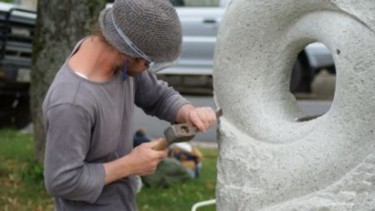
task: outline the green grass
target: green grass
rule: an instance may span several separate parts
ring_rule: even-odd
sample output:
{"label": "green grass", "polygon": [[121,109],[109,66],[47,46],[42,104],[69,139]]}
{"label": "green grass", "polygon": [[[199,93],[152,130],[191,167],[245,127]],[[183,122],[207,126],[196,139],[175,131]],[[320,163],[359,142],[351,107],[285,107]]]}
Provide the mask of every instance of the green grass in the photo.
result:
{"label": "green grass", "polygon": [[[27,134],[11,130],[0,130],[0,183],[2,187],[0,189],[0,210],[7,211],[19,210],[36,211],[53,210],[53,202],[51,198],[44,189],[42,178],[42,167],[35,162],[33,151],[33,138],[31,134]],[[190,210],[194,203],[215,198],[216,174],[216,165],[217,149],[213,149],[201,148],[204,158],[200,177],[181,183],[172,185],[167,188],[155,188],[143,187],[138,196],[137,202],[139,211],[179,211]],[[199,209],[199,211],[206,211],[215,210],[215,206],[212,205]]]}
{"label": "green grass", "polygon": [[[201,149],[204,156],[203,164],[200,176],[196,179],[187,181],[182,184],[175,184],[166,189],[148,188],[142,188],[142,190],[138,196],[138,207],[140,211],[163,210],[173,211],[174,210],[179,211],[190,210],[194,203],[205,200],[214,199],[215,197],[216,175],[216,165],[217,149]],[[198,209],[201,211],[215,210],[215,206],[213,205]]]}
{"label": "green grass", "polygon": [[44,190],[41,174],[41,169],[40,165],[37,165],[34,159],[32,135],[18,132],[14,130],[0,130],[0,184],[3,186],[0,189],[0,210],[9,211],[18,210],[16,211],[31,210],[39,211],[46,210],[53,210],[52,204],[52,200]]}
{"label": "green grass", "polygon": [[1,130],[0,133],[0,151],[1,159],[10,159],[19,161],[26,160],[34,156],[33,151],[32,135],[14,131],[16,130]]}

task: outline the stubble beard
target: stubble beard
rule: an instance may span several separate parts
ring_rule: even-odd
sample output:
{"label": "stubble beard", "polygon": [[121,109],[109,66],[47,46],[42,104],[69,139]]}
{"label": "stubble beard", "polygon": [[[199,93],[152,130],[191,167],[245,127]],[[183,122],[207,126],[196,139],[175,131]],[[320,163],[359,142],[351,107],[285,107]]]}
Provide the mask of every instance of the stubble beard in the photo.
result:
{"label": "stubble beard", "polygon": [[[113,63],[112,67],[114,71],[114,72],[119,71],[123,72],[124,66],[126,61],[117,60]],[[130,64],[130,67],[129,65],[129,61],[126,68],[127,74],[129,76],[134,76],[140,74],[145,71],[148,71],[146,70],[141,70],[133,69]]]}

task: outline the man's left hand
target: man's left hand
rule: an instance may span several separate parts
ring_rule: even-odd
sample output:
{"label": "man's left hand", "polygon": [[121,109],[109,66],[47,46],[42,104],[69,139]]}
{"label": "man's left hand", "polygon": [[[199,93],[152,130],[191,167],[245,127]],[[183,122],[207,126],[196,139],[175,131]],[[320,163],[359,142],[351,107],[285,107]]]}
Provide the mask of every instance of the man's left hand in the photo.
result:
{"label": "man's left hand", "polygon": [[201,132],[204,132],[214,124],[215,124],[216,120],[216,114],[214,110],[210,107],[196,107],[198,108],[191,109],[191,110],[187,112],[186,118],[185,118],[187,123],[188,122],[192,124],[198,128]]}

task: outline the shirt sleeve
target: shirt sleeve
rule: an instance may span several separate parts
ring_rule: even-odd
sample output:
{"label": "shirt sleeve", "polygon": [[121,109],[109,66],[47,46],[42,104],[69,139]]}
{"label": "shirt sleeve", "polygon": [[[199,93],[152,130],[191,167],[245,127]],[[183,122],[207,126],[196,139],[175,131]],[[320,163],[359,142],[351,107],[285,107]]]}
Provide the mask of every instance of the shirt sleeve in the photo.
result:
{"label": "shirt sleeve", "polygon": [[104,186],[105,173],[103,164],[95,163],[89,163],[85,162],[85,157],[89,150],[90,142],[90,133],[93,121],[85,110],[81,107],[69,104],[62,104],[49,109],[46,114],[47,115],[46,128],[46,150],[44,164],[44,172],[46,189],[53,196],[76,201],[83,201],[91,203],[95,202],[100,195]]}
{"label": "shirt sleeve", "polygon": [[175,122],[177,113],[180,108],[186,104],[190,103],[184,98],[176,91],[165,82],[157,79],[155,75],[148,71],[146,71],[136,77],[136,84],[135,101],[136,105],[143,109],[148,115],[156,116],[161,119],[166,120],[170,122]]}

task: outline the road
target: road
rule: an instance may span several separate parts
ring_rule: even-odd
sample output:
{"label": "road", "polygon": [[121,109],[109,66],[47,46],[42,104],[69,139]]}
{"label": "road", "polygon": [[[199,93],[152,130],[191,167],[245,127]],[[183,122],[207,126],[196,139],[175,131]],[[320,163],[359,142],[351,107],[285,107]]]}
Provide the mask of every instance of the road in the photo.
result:
{"label": "road", "polygon": [[[310,95],[305,95],[301,94],[297,95],[298,102],[301,107],[306,113],[306,115],[313,115],[322,114],[328,111],[331,105],[333,97],[335,86],[335,77],[326,73],[327,72],[321,72],[315,79],[312,85],[313,91]],[[147,116],[141,109],[137,108],[135,109],[134,126],[133,125],[134,131],[137,129],[142,128],[146,129],[147,133],[150,137],[162,137],[164,129],[169,126],[169,123],[158,119],[154,117]],[[212,96],[185,96],[189,101],[198,106],[210,106],[216,108],[214,101]],[[216,137],[216,124],[213,128],[209,129],[206,133],[198,134],[194,140],[203,143],[215,143]],[[29,126],[24,129],[24,131],[33,131],[31,123]]]}
{"label": "road", "polygon": [[[162,121],[154,117],[150,117],[144,114],[144,113],[141,109],[137,108],[135,114],[135,122],[134,127],[135,129],[140,128],[145,128],[149,136],[154,137],[162,137],[164,129],[170,124],[165,121]],[[308,115],[316,115],[324,113],[328,111],[331,105],[331,101],[325,100],[299,100],[298,102],[301,107],[306,113]],[[198,106],[210,106],[216,108],[213,98],[209,96],[185,96],[189,101]],[[211,142],[216,140],[216,125],[205,133],[198,134],[194,140],[205,142]]]}
{"label": "road", "polygon": [[[306,115],[316,115],[326,113],[330,108],[334,92],[335,84],[335,77],[323,71],[315,78],[315,79],[312,85],[313,92],[308,95],[297,95],[297,99],[300,98],[298,102],[301,107],[306,113]],[[135,114],[135,119],[134,129],[142,128],[146,129],[147,132],[150,137],[162,137],[164,129],[170,124],[153,117],[146,116],[143,111],[137,108]],[[198,106],[210,106],[216,108],[213,97],[209,96],[185,96],[189,101]],[[206,133],[197,135],[195,140],[201,142],[214,142],[216,139],[216,124],[213,128],[209,129]]]}

